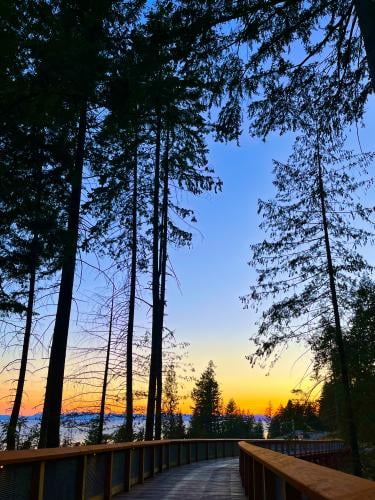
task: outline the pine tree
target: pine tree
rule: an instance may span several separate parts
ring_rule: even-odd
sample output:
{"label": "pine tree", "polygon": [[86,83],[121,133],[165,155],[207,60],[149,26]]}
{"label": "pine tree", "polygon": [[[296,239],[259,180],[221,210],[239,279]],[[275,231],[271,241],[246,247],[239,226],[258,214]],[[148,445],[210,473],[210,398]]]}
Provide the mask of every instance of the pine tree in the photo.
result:
{"label": "pine tree", "polygon": [[[55,119],[48,114],[52,109],[45,104],[45,95],[41,96],[40,75],[31,71],[34,63],[32,56],[28,55],[30,40],[38,35],[36,26],[40,27],[34,8],[22,2],[12,7],[8,6],[6,14],[12,18],[13,28],[6,17],[2,19],[7,49],[11,51],[17,46],[19,51],[13,63],[9,57],[10,53],[4,54],[3,62],[1,104],[3,119],[0,134],[1,139],[0,188],[0,314],[17,314],[19,320],[24,321],[21,359],[16,389],[7,434],[7,449],[14,449],[16,428],[21,406],[34,318],[34,305],[39,290],[47,286],[47,282],[60,266],[63,242],[65,235],[65,222],[66,182],[64,177],[66,173],[62,164],[62,143],[66,137],[66,127],[61,123],[57,128]],[[23,29],[27,18],[30,31]]]}
{"label": "pine tree", "polygon": [[[353,296],[349,318],[343,331],[343,340],[348,362],[348,371],[351,385],[353,402],[355,409],[359,438],[363,441],[371,440],[374,432],[374,406],[372,396],[375,382],[374,363],[375,356],[374,347],[374,335],[375,303],[374,284],[368,278],[361,281]],[[324,376],[324,383],[321,396],[320,407],[321,416],[331,431],[338,432],[342,435],[347,435],[347,429],[345,423],[345,396],[338,376],[340,368],[340,362],[338,352],[334,342],[335,334],[333,327],[328,324],[320,337],[313,340],[312,345],[317,380]]]}
{"label": "pine tree", "polygon": [[[312,102],[320,104],[325,114],[325,119],[340,128],[343,123],[353,123],[363,117],[365,104],[375,87],[375,37],[371,24],[375,14],[375,8],[372,0],[288,2],[255,0],[233,3],[213,2],[181,1],[176,16],[178,20],[184,19],[191,38],[215,37],[221,42],[206,53],[216,55],[216,60],[212,67],[213,80],[212,85],[213,96],[225,95],[217,124],[219,140],[233,140],[240,136],[244,109],[243,100],[245,94],[249,99],[248,115],[251,123],[250,130],[252,134],[264,137],[274,130],[284,131],[301,128],[300,115],[306,107],[304,91],[312,91]],[[241,56],[237,48],[239,44],[246,47],[245,56]],[[171,35],[176,35],[172,26]]]}
{"label": "pine tree", "polygon": [[121,8],[121,2],[106,0],[94,4],[85,2],[77,6],[75,2],[63,1],[53,11],[56,30],[46,46],[47,54],[43,62],[45,70],[55,84],[60,97],[64,98],[65,114],[70,117],[72,139],[70,154],[66,160],[69,166],[68,175],[70,186],[70,199],[67,209],[68,216],[67,233],[61,276],[59,297],[52,341],[41,427],[40,447],[59,446],[59,429],[67,342],[75,271],[76,257],[80,233],[79,226],[83,170],[86,156],[88,156],[86,136],[89,122],[95,118],[94,108],[103,104],[99,88],[103,84],[108,66],[112,38],[116,32],[116,26],[121,25],[125,34],[139,11],[140,3],[133,7],[126,4]]}
{"label": "pine tree", "polygon": [[192,438],[201,437],[210,438],[217,437],[220,432],[220,400],[221,396],[218,382],[215,377],[214,365],[211,360],[206,369],[197,381],[195,387],[192,392],[191,397],[194,405],[192,408],[192,416],[190,425],[189,434]]}
{"label": "pine tree", "polygon": [[162,424],[162,435],[164,439],[182,439],[185,435],[185,429],[181,413],[178,410],[179,402],[177,378],[174,365],[169,365],[166,372],[163,388]]}
{"label": "pine tree", "polygon": [[334,326],[336,347],[338,351],[340,362],[339,376],[345,392],[346,416],[355,472],[360,475],[360,464],[346,353],[344,348],[341,324],[341,315],[347,306],[351,290],[350,285],[369,267],[358,249],[373,238],[371,215],[373,210],[361,204],[358,198],[361,189],[365,189],[368,184],[366,169],[374,158],[372,154],[357,155],[343,149],[342,137],[323,136],[317,129],[311,128],[310,133],[298,138],[293,153],[286,164],[275,162],[275,185],[278,191],[274,200],[259,203],[259,209],[265,221],[260,225],[269,232],[271,239],[253,246],[253,259],[251,264],[257,267],[258,277],[257,284],[251,288],[251,294],[243,300],[256,302],[282,294],[283,298],[264,311],[255,342],[258,347],[253,355],[248,358],[252,361],[270,355],[280,346],[294,340],[307,340],[320,333],[322,317],[328,318]]}

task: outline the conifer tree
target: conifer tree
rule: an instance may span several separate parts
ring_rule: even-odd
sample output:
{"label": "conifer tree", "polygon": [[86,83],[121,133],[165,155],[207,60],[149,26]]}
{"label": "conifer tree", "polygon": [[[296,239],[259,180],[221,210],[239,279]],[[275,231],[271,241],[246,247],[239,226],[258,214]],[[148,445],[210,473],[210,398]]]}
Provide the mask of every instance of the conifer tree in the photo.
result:
{"label": "conifer tree", "polygon": [[72,123],[72,137],[70,154],[66,160],[69,166],[68,175],[70,186],[70,200],[67,209],[68,216],[67,233],[61,276],[59,297],[52,341],[41,428],[40,447],[59,446],[59,430],[66,351],[73,289],[76,257],[80,233],[79,226],[83,170],[87,151],[86,135],[89,121],[94,118],[93,109],[101,103],[98,85],[103,84],[106,73],[111,45],[110,41],[116,31],[115,27],[120,24],[125,34],[139,12],[142,1],[133,6],[116,1],[104,0],[94,4],[87,2],[78,6],[75,2],[63,1],[53,10],[56,30],[53,34],[53,40],[48,41],[48,54],[44,61],[45,69],[51,77],[57,77],[56,88],[67,102],[63,102]]}
{"label": "conifer tree", "polygon": [[185,435],[185,429],[181,413],[178,410],[179,402],[177,378],[174,366],[169,364],[166,374],[163,389],[162,425],[162,436],[166,439],[182,439]]}
{"label": "conifer tree", "polygon": [[[350,307],[350,315],[343,330],[343,340],[348,362],[348,368],[357,423],[359,436],[362,441],[371,441],[374,431],[374,407],[372,395],[374,391],[375,378],[374,367],[375,354],[374,349],[374,336],[375,302],[374,283],[367,278],[361,281],[358,289],[354,291]],[[320,414],[330,431],[339,432],[343,435],[347,435],[347,428],[345,424],[345,397],[339,377],[340,365],[339,354],[334,342],[335,334],[332,325],[326,323],[321,336],[314,338],[311,343],[317,380],[324,380],[320,403]]]}
{"label": "conifer tree", "polygon": [[[250,130],[252,134],[264,137],[274,130],[283,131],[300,128],[299,115],[307,106],[303,93],[307,89],[312,89],[314,97],[311,102],[320,103],[325,113],[325,118],[339,128],[345,123],[352,123],[362,118],[368,97],[375,90],[375,37],[371,24],[375,14],[375,8],[372,0],[349,0],[292,2],[256,0],[232,3],[219,1],[215,2],[181,1],[175,17],[179,20],[185,20],[191,38],[207,35],[216,37],[220,42],[211,53],[216,54],[216,62],[213,66],[212,92],[214,96],[225,95],[218,121],[218,139],[231,140],[240,137],[244,106],[243,99],[245,95],[249,98],[248,114],[251,122]],[[245,57],[238,50],[239,46],[246,47]]]}
{"label": "conifer tree", "polygon": [[194,438],[197,437],[203,437],[208,438],[217,437],[220,432],[220,410],[221,396],[218,382],[215,377],[214,365],[211,360],[206,369],[197,381],[195,387],[192,392],[191,397],[193,402],[191,423],[190,424],[189,435]]}
{"label": "conifer tree", "polygon": [[[348,370],[347,355],[343,346],[342,317],[349,301],[353,284],[369,266],[359,251],[360,247],[373,239],[372,208],[361,203],[359,197],[362,190],[370,185],[366,176],[367,168],[375,158],[371,153],[357,155],[344,149],[343,138],[320,134],[319,129],[312,128],[296,140],[293,153],[287,163],[275,162],[275,185],[277,192],[274,200],[259,202],[259,210],[264,220],[261,225],[270,235],[269,239],[253,246],[253,259],[250,263],[258,270],[257,284],[251,287],[250,295],[243,299],[245,303],[262,301],[268,298],[273,299],[273,304],[263,312],[255,342],[257,349],[249,358],[253,364],[257,359],[271,355],[275,350],[293,340],[302,341],[309,340],[320,331],[322,317],[328,318],[334,327],[336,345],[340,362],[340,378],[345,395],[346,407],[346,418],[352,451],[355,474],[361,473],[357,436]],[[274,301],[278,295],[282,295],[281,301]]]}
{"label": "conifer tree", "polygon": [[[41,75],[36,71],[32,48],[38,39],[40,24],[34,9],[21,3],[5,9],[10,18],[2,18],[5,38],[9,37],[6,46],[10,52],[4,54],[1,76],[2,81],[1,106],[3,118],[0,134],[1,151],[0,176],[0,313],[17,314],[24,325],[23,329],[22,351],[15,395],[7,431],[7,449],[13,449],[15,445],[15,436],[27,370],[27,364],[34,317],[34,304],[39,288],[46,286],[46,279],[52,277],[61,264],[61,254],[65,233],[65,221],[66,186],[62,144],[66,138],[66,126],[50,115],[51,107],[47,105],[41,87]],[[18,51],[13,62],[8,56],[16,46]],[[24,27],[28,23],[29,31]]]}
{"label": "conifer tree", "polygon": [[206,95],[205,78],[205,68],[199,59],[191,61],[189,66],[186,65],[186,53],[181,60],[180,46],[163,36],[168,32],[168,23],[171,17],[169,2],[159,2],[156,9],[150,15],[148,27],[150,38],[155,55],[154,59],[159,62],[158,79],[153,83],[157,93],[154,110],[155,122],[155,159],[153,195],[153,251],[152,277],[153,303],[152,338],[151,360],[147,408],[146,439],[153,439],[153,428],[155,423],[155,437],[160,440],[161,432],[162,379],[162,352],[168,246],[171,242],[177,245],[189,244],[191,240],[191,233],[181,228],[175,223],[173,215],[181,219],[195,220],[192,211],[178,206],[170,196],[170,186],[182,190],[189,191],[197,195],[209,190],[220,188],[220,182],[213,178],[212,172],[207,166],[205,139],[204,135],[209,129],[203,114],[208,107],[204,100]]}

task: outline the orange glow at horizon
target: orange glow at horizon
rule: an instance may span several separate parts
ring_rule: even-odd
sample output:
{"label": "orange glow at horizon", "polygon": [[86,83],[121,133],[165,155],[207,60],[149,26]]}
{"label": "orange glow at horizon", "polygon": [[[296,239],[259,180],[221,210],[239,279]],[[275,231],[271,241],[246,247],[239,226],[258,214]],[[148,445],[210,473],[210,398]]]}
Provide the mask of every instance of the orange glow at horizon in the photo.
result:
{"label": "orange glow at horizon", "polygon": [[[211,353],[216,366],[216,377],[219,383],[224,409],[229,399],[233,398],[240,409],[246,413],[257,414],[263,414],[271,402],[274,411],[281,404],[285,404],[289,398],[293,398],[291,391],[297,384],[305,372],[308,360],[296,363],[300,353],[298,347],[290,350],[272,370],[267,377],[265,370],[258,368],[251,368],[248,362],[238,353],[223,353],[218,350]],[[34,375],[27,380],[21,414],[26,415],[31,415],[42,412],[45,383],[43,378],[38,378]],[[81,396],[74,386],[66,385],[64,393],[63,411],[97,411],[99,404],[98,394]],[[180,412],[185,413],[191,413],[192,402],[189,396],[194,385],[193,381],[183,383],[179,391],[180,398]],[[201,372],[205,369],[210,358],[206,355],[206,351],[197,349],[190,358],[195,363],[195,379],[199,378]],[[107,401],[107,412],[122,413],[124,406],[123,399],[115,401],[109,397]],[[9,386],[7,392],[1,394],[0,405],[0,414],[9,414],[11,406],[8,398]],[[141,413],[145,406],[145,401],[137,400],[135,403],[136,413]],[[2,388],[6,388],[6,384],[2,384]]]}

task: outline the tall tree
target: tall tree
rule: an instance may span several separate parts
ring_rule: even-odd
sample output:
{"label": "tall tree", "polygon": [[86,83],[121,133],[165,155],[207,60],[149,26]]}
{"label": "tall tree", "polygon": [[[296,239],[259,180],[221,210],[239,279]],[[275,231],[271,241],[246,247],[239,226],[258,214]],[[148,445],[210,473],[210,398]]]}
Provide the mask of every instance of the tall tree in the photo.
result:
{"label": "tall tree", "polygon": [[[52,276],[60,266],[62,244],[64,237],[66,191],[65,172],[62,163],[62,142],[66,137],[66,127],[48,116],[47,107],[40,94],[30,97],[35,89],[40,89],[40,75],[32,72],[30,66],[27,70],[19,63],[13,67],[11,80],[4,84],[1,104],[4,114],[3,125],[0,130],[1,141],[0,188],[0,313],[25,313],[21,357],[16,389],[7,434],[7,448],[12,449],[15,445],[15,436],[27,370],[28,353],[31,340],[34,314],[34,304],[39,282],[42,287],[46,285],[46,279]],[[23,52],[27,50],[27,37],[25,33],[19,40],[20,52],[19,56],[22,62]],[[34,19],[33,12],[26,8],[26,13]],[[30,57],[31,68],[34,63]],[[20,101],[15,101],[17,94]]]}
{"label": "tall tree", "polygon": [[[374,431],[373,421],[374,417],[374,407],[372,395],[375,381],[374,366],[375,353],[374,348],[374,312],[374,284],[368,278],[361,281],[358,288],[355,292],[350,309],[350,315],[343,331],[343,340],[348,362],[348,370],[352,391],[353,404],[355,408],[359,436],[362,441],[371,441]],[[321,415],[331,431],[337,431],[343,434],[347,434],[347,429],[343,415],[345,415],[345,395],[338,376],[340,364],[339,352],[335,344],[335,332],[333,327],[327,324],[321,336],[312,340],[312,346],[317,377],[319,380],[324,374],[324,384],[321,397]]]}
{"label": "tall tree", "polygon": [[[208,110],[207,91],[207,68],[209,63],[203,63],[203,55],[194,56],[195,42],[190,46],[190,51],[186,50],[185,41],[178,39],[177,43],[168,38],[169,25],[173,18],[169,2],[158,2],[154,11],[150,13],[147,29],[154,52],[154,59],[158,62],[159,67],[154,85],[155,103],[154,108],[156,137],[155,156],[153,214],[153,277],[152,281],[153,295],[153,315],[151,360],[147,408],[146,439],[152,439],[154,435],[153,429],[155,424],[155,438],[159,439],[161,434],[162,376],[162,350],[168,252],[168,245],[172,243],[179,245],[190,243],[191,236],[190,232],[180,228],[175,222],[176,218],[195,220],[192,211],[178,206],[170,195],[170,187],[188,191],[196,195],[209,190],[220,188],[220,182],[213,178],[212,172],[207,166],[205,135],[209,129],[204,113]],[[157,146],[160,138],[162,145]]]}
{"label": "tall tree", "polygon": [[219,423],[221,397],[220,392],[219,385],[215,377],[214,365],[211,360],[206,369],[197,381],[195,387],[192,391],[191,397],[193,402],[191,423],[190,424],[189,435],[192,437],[217,437],[220,431],[220,421]]}
{"label": "tall tree", "polygon": [[[79,236],[79,224],[83,169],[86,153],[86,136],[89,118],[94,118],[89,107],[98,106],[98,85],[104,81],[110,47],[109,41],[117,22],[127,31],[127,22],[131,22],[137,14],[142,2],[138,2],[135,6],[125,4],[123,10],[118,11],[119,1],[104,0],[94,4],[88,2],[78,6],[75,2],[63,1],[59,6],[58,12],[54,11],[57,27],[53,42],[49,41],[49,63],[58,74],[58,88],[68,100],[68,108],[76,124],[76,129],[72,129],[73,140],[71,156],[66,159],[69,163],[70,201],[67,209],[68,215],[67,236],[61,274],[60,290],[52,341],[41,427],[40,447],[51,447],[59,445],[59,427],[62,399],[65,360],[74,280],[76,258]],[[61,80],[65,88],[61,88]]]}
{"label": "tall tree", "polygon": [[[284,131],[299,128],[299,114],[305,107],[304,90],[312,87],[314,94],[313,101],[321,103],[327,120],[340,127],[346,122],[352,123],[362,118],[368,97],[375,90],[375,41],[372,26],[375,9],[372,0],[350,0],[291,2],[272,0],[267,2],[258,0],[233,3],[219,1],[215,2],[181,1],[175,17],[186,22],[191,38],[214,32],[220,42],[214,53],[219,54],[219,63],[213,67],[214,81],[212,88],[214,94],[227,96],[223,103],[218,122],[218,138],[229,140],[240,136],[243,113],[243,98],[246,94],[250,99],[248,113],[251,123],[251,133],[264,137],[274,130]],[[174,24],[171,24],[171,36],[176,36]],[[239,52],[238,47],[247,49]]]}
{"label": "tall tree", "polygon": [[271,354],[279,347],[293,340],[301,341],[310,339],[320,330],[322,317],[329,317],[335,328],[335,344],[340,354],[340,378],[346,397],[346,418],[352,451],[355,474],[361,474],[357,435],[347,365],[340,319],[344,313],[350,297],[349,283],[355,283],[356,278],[369,267],[358,248],[373,239],[372,209],[361,204],[358,198],[361,189],[365,189],[370,183],[366,178],[366,169],[374,158],[373,154],[356,154],[343,150],[343,138],[323,135],[312,128],[309,134],[297,138],[293,153],[287,163],[275,162],[275,185],[277,189],[276,199],[259,203],[259,209],[265,221],[260,226],[270,233],[270,239],[252,246],[253,258],[251,264],[257,268],[258,274],[257,284],[252,287],[250,295],[243,299],[245,303],[262,301],[268,298],[274,299],[279,294],[284,297],[264,311],[255,342],[257,349],[249,358],[253,363],[258,359]]}

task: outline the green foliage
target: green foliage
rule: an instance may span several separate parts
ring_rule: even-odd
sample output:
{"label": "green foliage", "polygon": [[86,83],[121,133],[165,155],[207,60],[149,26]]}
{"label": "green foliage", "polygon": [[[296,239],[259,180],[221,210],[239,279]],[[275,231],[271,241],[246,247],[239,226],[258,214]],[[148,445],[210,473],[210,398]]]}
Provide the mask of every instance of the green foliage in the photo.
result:
{"label": "green foliage", "polygon": [[[19,450],[24,449],[33,449],[37,448],[40,432],[40,421],[31,426],[28,426],[27,419],[26,417],[19,417],[17,423],[15,431],[15,449]],[[9,423],[5,422],[0,425],[0,447],[1,449],[5,448],[7,434],[8,424]]]}
{"label": "green foliage", "polygon": [[192,392],[191,397],[194,405],[192,408],[192,417],[190,425],[189,434],[192,438],[199,437],[216,437],[220,431],[220,410],[221,396],[218,382],[215,377],[214,365],[211,360],[206,369],[197,381],[195,387]]}
{"label": "green foliage", "polygon": [[182,415],[178,410],[179,401],[178,390],[178,386],[176,374],[174,366],[170,365],[167,370],[163,387],[164,396],[163,396],[162,419],[162,434],[165,439],[171,439],[173,438],[180,439],[184,438],[186,433]]}
{"label": "green foliage", "polygon": [[[375,285],[370,279],[364,279],[353,297],[351,317],[348,326],[344,332],[345,349],[348,356],[349,373],[351,382],[353,402],[355,408],[359,437],[362,442],[373,442],[375,434],[375,405],[373,396],[375,389]],[[332,339],[334,333],[332,327],[327,326],[324,331],[324,335],[313,343],[313,349],[315,365],[317,376],[321,373],[328,374],[327,379],[323,386],[321,397],[320,410],[321,418],[330,430],[344,436],[346,435],[345,421],[343,417],[344,407],[344,399],[341,386],[337,378],[338,363],[336,350],[333,344]]]}
{"label": "green foliage", "polygon": [[284,408],[281,404],[272,417],[268,431],[268,438],[282,438],[280,437],[290,438],[297,437],[296,431],[309,432],[325,430],[324,424],[319,417],[319,406],[315,403],[310,402],[302,403],[298,401],[289,400]]}
{"label": "green foliage", "polygon": [[102,438],[100,441],[99,430],[99,416],[94,416],[96,417],[91,418],[88,425],[87,434],[84,443],[85,445],[105,443],[110,439],[112,440],[112,436],[108,434],[103,433]]}
{"label": "green foliage", "polygon": [[245,306],[270,302],[271,306],[262,313],[257,335],[254,339],[256,350],[248,359],[253,363],[272,354],[278,355],[278,349],[292,341],[306,341],[320,335],[323,318],[333,325],[333,307],[327,261],[324,227],[319,185],[318,156],[323,169],[323,181],[326,210],[326,217],[332,253],[335,283],[339,306],[344,314],[350,302],[353,288],[364,272],[371,268],[360,252],[361,247],[373,241],[373,207],[362,204],[360,198],[371,184],[366,172],[375,156],[371,153],[358,154],[345,150],[342,137],[322,136],[311,128],[295,142],[293,153],[286,163],[274,161],[274,170],[276,194],[274,199],[259,202],[259,212],[263,219],[259,227],[269,234],[267,239],[252,246],[253,256],[250,264],[258,273],[257,283],[250,288],[250,294],[242,299]]}
{"label": "green foliage", "polygon": [[219,385],[215,377],[214,365],[211,360],[206,369],[197,381],[191,396],[194,403],[190,425],[188,432],[188,437],[194,438],[198,437],[215,438],[242,438],[246,439],[255,438],[263,438],[263,428],[261,423],[256,422],[253,416],[244,414],[238,407],[234,399],[230,399],[224,411],[222,410],[221,395]]}
{"label": "green foliage", "polygon": [[244,415],[235,403],[234,399],[230,399],[221,418],[221,422],[220,437],[227,438],[261,439],[264,437],[263,432],[263,428],[261,422],[256,422],[252,415]]}

